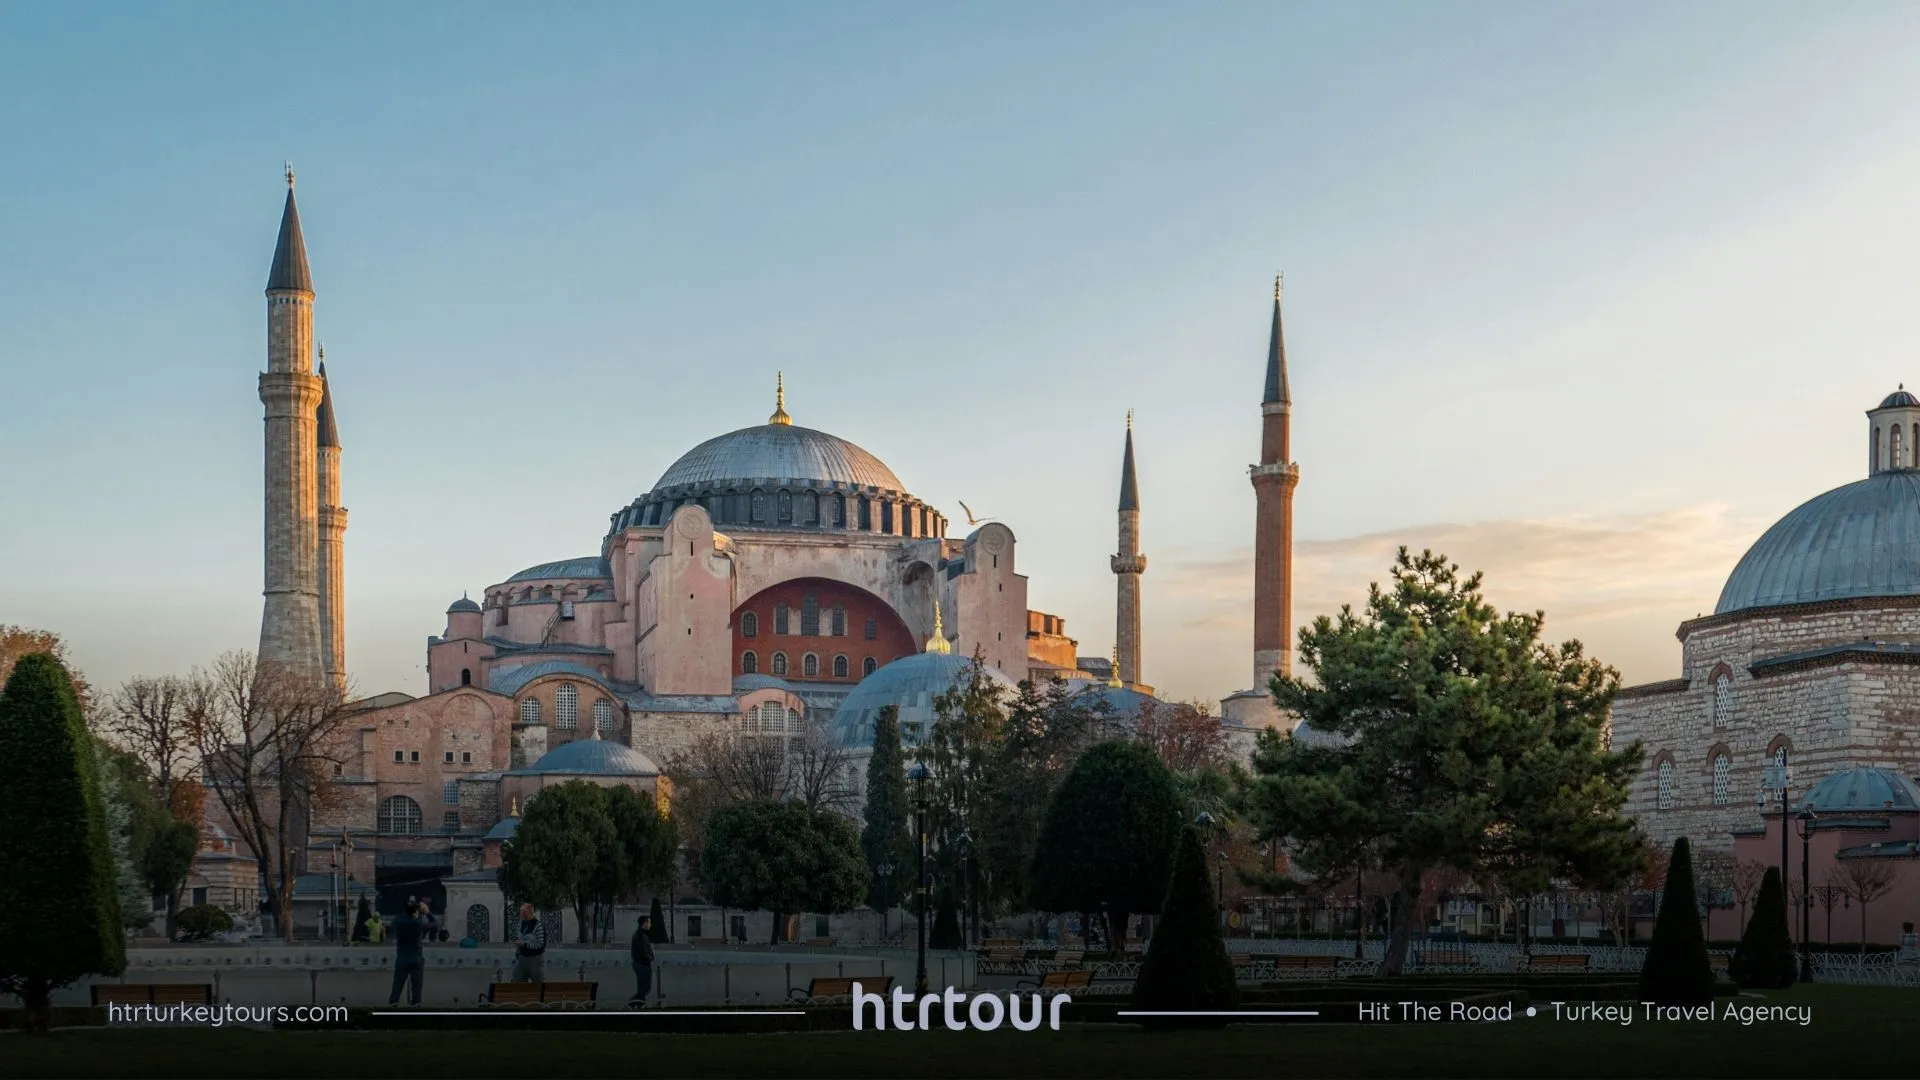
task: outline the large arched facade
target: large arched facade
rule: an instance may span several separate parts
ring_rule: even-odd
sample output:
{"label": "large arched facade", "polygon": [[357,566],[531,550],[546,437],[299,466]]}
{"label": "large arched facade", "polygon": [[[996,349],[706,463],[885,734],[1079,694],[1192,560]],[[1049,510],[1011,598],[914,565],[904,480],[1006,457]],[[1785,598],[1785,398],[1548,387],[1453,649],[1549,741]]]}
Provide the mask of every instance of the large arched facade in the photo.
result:
{"label": "large arched facade", "polygon": [[876,668],[918,650],[911,634],[897,612],[881,598],[859,587],[825,578],[805,577],[782,582],[755,593],[736,608],[731,621],[734,675],[763,674],[800,682],[856,684],[870,665]]}

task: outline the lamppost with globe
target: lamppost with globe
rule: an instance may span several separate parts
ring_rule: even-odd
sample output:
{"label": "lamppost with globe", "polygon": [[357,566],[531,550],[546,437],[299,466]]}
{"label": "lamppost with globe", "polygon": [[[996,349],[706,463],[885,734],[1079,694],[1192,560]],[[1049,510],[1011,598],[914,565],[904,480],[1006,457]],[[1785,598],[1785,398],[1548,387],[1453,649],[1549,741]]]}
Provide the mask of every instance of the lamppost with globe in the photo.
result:
{"label": "lamppost with globe", "polygon": [[1810,838],[1816,826],[1817,816],[1810,806],[1804,806],[1797,816],[1803,841],[1802,873],[1803,895],[1802,911],[1800,980],[1805,984],[1813,981],[1810,945],[1810,920],[1813,891],[1810,882]]}
{"label": "lamppost with globe", "polygon": [[927,938],[926,920],[928,907],[927,820],[928,808],[926,785],[932,774],[924,762],[916,762],[908,773],[908,779],[914,783],[915,794],[918,868],[918,886],[916,892],[917,956],[916,993],[923,996],[928,993],[928,977],[926,960]]}

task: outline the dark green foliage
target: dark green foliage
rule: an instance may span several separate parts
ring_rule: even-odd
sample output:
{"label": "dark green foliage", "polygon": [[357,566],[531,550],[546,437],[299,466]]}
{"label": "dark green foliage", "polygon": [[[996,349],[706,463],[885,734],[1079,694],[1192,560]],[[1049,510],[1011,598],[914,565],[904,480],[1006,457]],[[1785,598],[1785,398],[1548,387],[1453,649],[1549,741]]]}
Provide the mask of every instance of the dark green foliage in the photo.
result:
{"label": "dark green foliage", "polygon": [[1618,673],[1585,657],[1579,642],[1546,645],[1541,614],[1502,614],[1481,597],[1479,574],[1469,575],[1430,551],[1413,558],[1402,548],[1388,587],[1372,586],[1364,614],[1344,607],[1336,618],[1320,617],[1300,635],[1300,656],[1313,677],[1273,679],[1276,704],[1336,741],[1320,743],[1264,735],[1255,756],[1256,780],[1248,794],[1250,817],[1262,835],[1288,838],[1298,867],[1313,875],[1348,872],[1356,865],[1382,867],[1398,879],[1384,973],[1399,973],[1423,906],[1419,901],[1429,871],[1448,866],[1522,896],[1546,888],[1551,878],[1569,878],[1595,890],[1611,889],[1634,871],[1642,853],[1640,837],[1621,810],[1641,756],[1639,745],[1609,751],[1603,735]]}
{"label": "dark green foliage", "polygon": [[671,942],[671,931],[664,913],[659,897],[655,896],[651,902],[648,916],[651,922],[650,940],[657,944]]}
{"label": "dark green foliage", "polygon": [[44,1030],[50,1020],[48,995],[53,988],[92,973],[119,974],[126,964],[119,889],[92,747],[68,673],[54,655],[35,652],[17,661],[0,695],[0,908],[13,931],[0,936],[0,992],[19,994],[25,1002],[29,1029]]}
{"label": "dark green foliage", "polygon": [[539,909],[573,906],[583,942],[588,940],[590,925],[587,909],[607,879],[601,860],[616,847],[617,839],[604,788],[578,779],[544,789],[527,800],[516,832],[503,846],[499,880],[506,895],[516,902],[529,902]]}
{"label": "dark green foliage", "polygon": [[[178,894],[187,877],[198,848],[198,831],[192,822],[175,820],[168,807],[159,800],[156,780],[147,764],[136,755],[101,743],[99,757],[103,787],[110,788],[126,808],[129,816],[128,855],[141,882],[143,911],[147,896],[165,895],[169,912],[174,910]],[[169,914],[168,937],[173,930]]]}
{"label": "dark green foliage", "polygon": [[1239,992],[1234,971],[1221,934],[1217,904],[1199,835],[1187,828],[1181,834],[1161,914],[1134,987],[1133,1004],[1141,1010],[1231,1010],[1239,1004]]}
{"label": "dark green foliage", "polygon": [[812,810],[801,804],[757,801],[735,804],[715,811],[707,824],[707,844],[701,859],[701,878],[710,901],[724,907],[767,910],[773,913],[773,941],[777,944],[787,916],[804,912],[831,914],[850,910],[864,898],[871,878],[852,824],[831,811]]}
{"label": "dark green foliage", "polygon": [[370,901],[366,895],[361,895],[357,908],[351,933],[353,941],[360,942],[368,941],[370,937],[369,922],[374,916]]}
{"label": "dark green foliage", "polygon": [[936,902],[936,913],[928,936],[928,948],[944,950],[958,950],[965,947],[954,897],[951,890],[942,888]]}
{"label": "dark green foliage", "polygon": [[1752,914],[1729,964],[1729,977],[1744,989],[1778,989],[1790,986],[1796,980],[1796,959],[1787,920],[1787,908],[1778,867],[1768,867],[1756,899]]}
{"label": "dark green foliage", "polygon": [[1640,999],[1660,1005],[1680,1006],[1706,1004],[1713,1000],[1715,982],[1700,921],[1689,841],[1684,837],[1675,841],[1653,934],[1640,977]]}
{"label": "dark green foliage", "polygon": [[183,909],[176,915],[176,926],[182,941],[189,942],[203,940],[217,933],[233,929],[232,918],[219,907],[210,904],[191,906]]}
{"label": "dark green foliage", "polygon": [[1175,847],[1184,828],[1183,803],[1171,773],[1150,749],[1136,743],[1115,741],[1095,745],[1080,757],[1052,797],[1036,847],[1032,892],[1037,909],[1060,912],[1104,912],[1118,939],[1110,947],[1120,948],[1130,915],[1158,909],[1164,899]]}
{"label": "dark green foliage", "polygon": [[[876,716],[872,755],[868,764],[864,827],[859,839],[870,877],[865,904],[882,913],[894,907],[910,890],[913,874],[912,806],[908,797],[904,758],[896,706],[887,706]],[[890,867],[890,873],[882,873],[882,867]]]}
{"label": "dark green foliage", "polygon": [[1050,800],[1076,759],[1087,748],[1113,733],[1114,719],[1104,699],[1094,694],[1076,698],[1067,682],[1055,678],[1041,687],[1024,680],[1007,706],[1007,719],[1002,731],[1004,741],[994,750],[973,809],[971,831],[976,890],[986,905],[1003,904],[1016,911],[1032,910],[1031,889],[1036,850]]}

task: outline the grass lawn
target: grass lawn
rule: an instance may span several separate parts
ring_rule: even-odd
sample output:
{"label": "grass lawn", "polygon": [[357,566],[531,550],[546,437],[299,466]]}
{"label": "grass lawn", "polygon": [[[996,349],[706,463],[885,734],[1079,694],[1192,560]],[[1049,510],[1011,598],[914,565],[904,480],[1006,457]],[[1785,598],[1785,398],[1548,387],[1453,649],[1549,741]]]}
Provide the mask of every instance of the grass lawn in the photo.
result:
{"label": "grass lawn", "polygon": [[468,1076],[837,1077],[866,1075],[912,1077],[1395,1077],[1905,1077],[1920,1074],[1920,1055],[1909,1038],[1920,990],[1816,985],[1740,1001],[1811,1006],[1812,1024],[1705,1022],[1569,1022],[1540,1018],[1488,1024],[1246,1025],[1213,1032],[1150,1033],[1119,1025],[1070,1026],[1058,1032],[846,1032],[751,1035],[661,1035],[566,1032],[447,1032],[70,1029],[40,1038],[0,1035],[0,1077],[464,1077]]}

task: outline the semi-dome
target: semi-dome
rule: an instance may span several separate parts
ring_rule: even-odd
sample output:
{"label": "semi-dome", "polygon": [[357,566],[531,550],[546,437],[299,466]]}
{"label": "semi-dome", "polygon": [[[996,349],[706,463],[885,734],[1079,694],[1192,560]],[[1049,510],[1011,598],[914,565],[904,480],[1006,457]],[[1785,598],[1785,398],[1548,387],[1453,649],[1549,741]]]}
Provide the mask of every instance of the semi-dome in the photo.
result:
{"label": "semi-dome", "polygon": [[[881,710],[890,704],[897,707],[903,742],[913,744],[930,732],[935,718],[934,698],[950,690],[971,666],[970,657],[949,652],[924,652],[900,658],[867,675],[846,697],[831,720],[830,734],[842,747],[863,748],[872,746],[874,722]],[[1010,695],[1019,692],[1016,682],[995,667],[986,668],[987,678]]]}
{"label": "semi-dome", "polygon": [[1717,615],[1758,607],[1869,597],[1920,596],[1920,471],[1889,470],[1819,495],[1786,515],[1752,546],[1730,576],[1715,608]]}
{"label": "semi-dome", "polygon": [[733,431],[702,442],[676,460],[654,484],[655,491],[705,484],[729,484],[755,480],[796,481],[904,492],[904,487],[896,475],[874,455],[851,442],[828,433],[790,424],[771,423]]}
{"label": "semi-dome", "polygon": [[547,752],[531,765],[519,770],[513,770],[509,775],[622,776],[627,777],[655,777],[661,774],[659,768],[642,753],[624,744],[601,739],[596,731],[593,736],[568,742]]}
{"label": "semi-dome", "polygon": [[1909,778],[1889,769],[1862,766],[1845,769],[1828,776],[1815,785],[1801,806],[1822,815],[1895,811],[1912,812],[1920,811],[1920,788]]}

